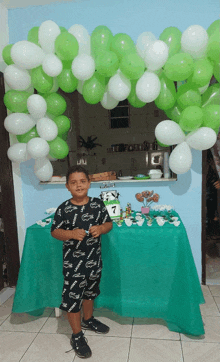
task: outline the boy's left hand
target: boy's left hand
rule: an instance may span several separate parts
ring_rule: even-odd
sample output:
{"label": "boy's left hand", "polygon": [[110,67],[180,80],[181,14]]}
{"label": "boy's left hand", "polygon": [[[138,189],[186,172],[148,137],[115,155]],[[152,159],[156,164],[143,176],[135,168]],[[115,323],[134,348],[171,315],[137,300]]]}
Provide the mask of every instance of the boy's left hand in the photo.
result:
{"label": "boy's left hand", "polygon": [[92,226],[89,230],[89,233],[94,237],[99,237],[102,233],[102,225],[94,225],[96,226]]}

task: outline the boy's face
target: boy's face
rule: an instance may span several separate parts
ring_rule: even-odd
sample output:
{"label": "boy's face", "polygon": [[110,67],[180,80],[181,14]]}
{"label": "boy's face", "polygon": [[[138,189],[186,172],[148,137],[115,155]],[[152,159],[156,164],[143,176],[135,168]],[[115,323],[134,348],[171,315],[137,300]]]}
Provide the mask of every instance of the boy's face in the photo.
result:
{"label": "boy's face", "polygon": [[74,198],[82,199],[86,197],[87,195],[88,190],[90,186],[90,182],[87,178],[85,174],[82,172],[75,172],[69,175],[68,183],[66,183],[66,187],[70,192]]}

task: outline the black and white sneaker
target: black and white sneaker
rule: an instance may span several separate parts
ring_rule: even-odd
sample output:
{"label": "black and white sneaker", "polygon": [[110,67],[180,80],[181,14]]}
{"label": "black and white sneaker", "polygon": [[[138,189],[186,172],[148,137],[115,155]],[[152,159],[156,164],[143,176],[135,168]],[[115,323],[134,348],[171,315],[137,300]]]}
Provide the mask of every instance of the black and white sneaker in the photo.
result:
{"label": "black and white sneaker", "polygon": [[91,318],[85,321],[86,320],[82,319],[81,324],[82,329],[90,330],[96,332],[94,333],[104,334],[108,333],[110,329],[108,326],[102,323],[96,319],[92,316]]}
{"label": "black and white sneaker", "polygon": [[84,336],[83,332],[81,330],[80,332],[74,335],[73,333],[72,336],[70,340],[70,343],[77,356],[81,358],[87,358],[91,357],[92,353],[91,349],[90,348],[87,343],[87,339]]}

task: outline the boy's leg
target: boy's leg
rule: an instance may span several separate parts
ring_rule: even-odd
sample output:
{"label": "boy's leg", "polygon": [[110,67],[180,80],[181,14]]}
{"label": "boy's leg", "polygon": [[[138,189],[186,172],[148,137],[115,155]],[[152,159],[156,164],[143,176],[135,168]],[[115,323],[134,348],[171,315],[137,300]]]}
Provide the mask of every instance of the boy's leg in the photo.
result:
{"label": "boy's leg", "polygon": [[76,313],[67,312],[67,314],[68,320],[72,329],[74,335],[75,334],[76,334],[80,332],[81,330],[81,311],[80,311]]}
{"label": "boy's leg", "polygon": [[92,300],[88,300],[84,299],[83,302],[83,317],[85,321],[89,319],[93,316],[93,307],[94,301]]}

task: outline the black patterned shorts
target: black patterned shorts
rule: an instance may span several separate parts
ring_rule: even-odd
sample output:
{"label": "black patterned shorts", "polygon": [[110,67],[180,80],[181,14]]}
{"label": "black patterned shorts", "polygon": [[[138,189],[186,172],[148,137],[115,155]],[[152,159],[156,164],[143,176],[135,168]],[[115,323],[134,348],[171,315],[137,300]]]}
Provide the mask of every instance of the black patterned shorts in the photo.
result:
{"label": "black patterned shorts", "polygon": [[83,299],[90,300],[94,300],[100,293],[99,285],[100,283],[102,267],[101,250],[100,241],[94,242],[90,245],[85,247],[81,244],[80,250],[74,245],[64,246],[63,251],[63,269],[64,281],[62,297],[62,302],[59,308],[68,312],[76,313],[80,311],[81,309]]}

